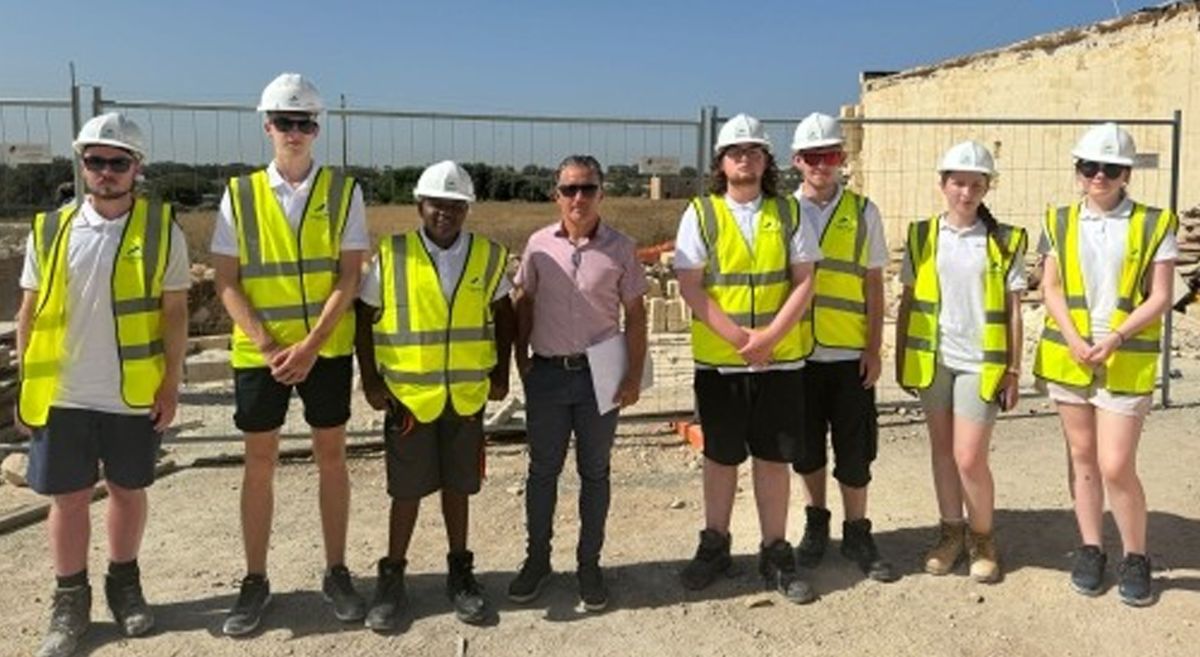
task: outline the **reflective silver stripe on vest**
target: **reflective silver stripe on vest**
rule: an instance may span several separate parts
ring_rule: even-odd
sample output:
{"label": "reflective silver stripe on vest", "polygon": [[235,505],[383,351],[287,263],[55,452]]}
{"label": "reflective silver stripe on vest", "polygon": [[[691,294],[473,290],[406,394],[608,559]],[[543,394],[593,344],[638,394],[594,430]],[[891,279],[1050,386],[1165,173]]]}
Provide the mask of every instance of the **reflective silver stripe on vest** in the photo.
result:
{"label": "reflective silver stripe on vest", "polygon": [[748,313],[729,313],[727,316],[734,322],[742,326],[755,326],[762,327],[767,325],[774,319],[777,314],[776,312],[764,313]]}
{"label": "reflective silver stripe on vest", "polygon": [[[489,294],[487,303],[491,302],[492,296],[494,296],[494,290],[492,283],[500,263],[502,248],[498,245],[489,242],[488,247],[488,256],[485,268],[485,272],[484,283],[488,286]],[[464,261],[464,275],[466,266]]]}
{"label": "reflective silver stripe on vest", "polygon": [[119,316],[156,311],[161,308],[161,300],[157,297],[151,297],[133,298],[113,302],[114,313]]}
{"label": "reflective silver stripe on vest", "polygon": [[1087,301],[1085,295],[1066,295],[1066,304],[1069,309],[1080,310],[1088,310]]}
{"label": "reflective silver stripe on vest", "polygon": [[1007,364],[1007,351],[985,350],[983,353],[983,362],[994,364]]}
{"label": "reflective silver stripe on vest", "polygon": [[863,251],[865,250],[867,233],[865,222],[865,209],[867,201],[865,197],[855,195],[858,205],[854,253],[855,264],[861,263],[863,259]]}
{"label": "reflective silver stripe on vest", "polygon": [[312,303],[305,306],[301,305],[263,308],[256,309],[262,320],[269,321],[278,321],[302,319],[309,315],[320,315],[324,307],[324,303]]}
{"label": "reflective silver stripe on vest", "polygon": [[382,346],[391,346],[395,347],[412,346],[439,345],[448,340],[452,342],[460,342],[484,340],[489,341],[493,340],[493,333],[487,327],[474,328],[437,329],[425,331],[412,331],[404,333],[387,333],[379,331],[373,332],[374,344]]}
{"label": "reflective silver stripe on vest", "polygon": [[937,303],[913,299],[910,303],[910,311],[931,314],[938,313],[939,311]]}
{"label": "reflective silver stripe on vest", "polygon": [[145,359],[162,354],[164,350],[162,340],[156,340],[147,344],[133,345],[126,345],[118,347],[120,361],[141,359]]}
{"label": "reflective silver stripe on vest", "polygon": [[1157,353],[1160,349],[1159,341],[1140,339],[1128,339],[1118,347],[1117,351],[1141,353]]}
{"label": "reflective silver stripe on vest", "polygon": [[857,263],[838,259],[826,258],[818,262],[817,266],[820,269],[856,275],[862,277],[868,270],[868,268]]}
{"label": "reflective silver stripe on vest", "polygon": [[759,274],[720,274],[716,273],[710,274],[706,273],[705,278],[706,285],[741,286],[774,284],[788,281],[790,278],[787,271],[775,271]]}
{"label": "reflective silver stripe on vest", "polygon": [[[341,207],[345,175],[341,169],[332,169],[326,205],[329,212],[329,242],[333,251],[338,251],[335,247],[338,243],[339,220],[342,216]],[[307,265],[304,270],[308,271]]]}
{"label": "reflective silver stripe on vest", "polygon": [[248,264],[261,264],[262,260],[260,238],[259,225],[251,175],[245,175],[237,178],[241,231],[246,250],[246,259]]}
{"label": "reflective silver stripe on vest", "polygon": [[299,275],[303,269],[304,274],[338,271],[337,262],[327,258],[303,259],[302,264],[295,262],[255,263],[243,265],[240,270],[241,279],[264,278],[269,278],[281,276]]}
{"label": "reflective silver stripe on vest", "polygon": [[386,379],[392,382],[402,384],[424,385],[428,386],[461,383],[476,383],[486,380],[488,372],[483,370],[452,370],[423,373],[412,373],[395,370],[382,365],[381,372]]}
{"label": "reflective silver stripe on vest", "polygon": [[701,205],[701,229],[707,239],[709,250],[715,253],[718,234],[716,214],[715,209],[710,196],[706,195],[698,197]]}
{"label": "reflective silver stripe on vest", "polygon": [[62,218],[62,214],[61,209],[50,212],[46,215],[42,225],[42,229],[40,237],[40,245],[43,250],[43,255],[47,260],[53,251],[54,242],[57,235]]}
{"label": "reflective silver stripe on vest", "polygon": [[146,219],[146,231],[143,249],[143,266],[144,282],[143,293],[149,297],[151,293],[153,281],[157,268],[160,244],[163,239],[163,201],[159,198],[150,199]]}
{"label": "reflective silver stripe on vest", "polygon": [[851,300],[823,295],[816,295],[812,298],[814,307],[827,308],[862,314],[866,313],[866,306],[865,302],[851,301]]}
{"label": "reflective silver stripe on vest", "polygon": [[985,322],[992,324],[1007,324],[1007,311],[985,311]]}
{"label": "reflective silver stripe on vest", "polygon": [[920,351],[930,352],[934,351],[934,346],[932,341],[914,336],[906,336],[905,348]]}
{"label": "reflective silver stripe on vest", "polygon": [[1061,345],[1068,346],[1065,338],[1059,330],[1045,327],[1042,333],[1042,339]]}
{"label": "reflective silver stripe on vest", "polygon": [[1123,311],[1127,313],[1132,313],[1134,306],[1132,299],[1126,297],[1122,297],[1117,300],[1116,308]]}

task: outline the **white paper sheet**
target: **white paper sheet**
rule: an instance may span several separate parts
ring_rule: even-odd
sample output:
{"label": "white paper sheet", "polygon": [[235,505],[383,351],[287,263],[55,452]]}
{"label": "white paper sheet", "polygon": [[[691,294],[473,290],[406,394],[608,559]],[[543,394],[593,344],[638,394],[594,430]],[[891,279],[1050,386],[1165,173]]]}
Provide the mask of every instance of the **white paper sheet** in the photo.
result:
{"label": "white paper sheet", "polygon": [[[587,348],[588,363],[592,378],[599,413],[603,415],[619,406],[613,400],[627,369],[627,357],[625,337],[624,333],[619,333],[610,338]],[[653,384],[653,370],[648,347],[647,347],[640,389],[644,391]]]}

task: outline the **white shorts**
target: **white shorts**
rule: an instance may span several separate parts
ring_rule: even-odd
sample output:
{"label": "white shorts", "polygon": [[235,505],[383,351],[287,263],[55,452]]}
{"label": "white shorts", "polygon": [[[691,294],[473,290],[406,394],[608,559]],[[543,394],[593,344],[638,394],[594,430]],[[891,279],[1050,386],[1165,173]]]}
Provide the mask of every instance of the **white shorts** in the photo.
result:
{"label": "white shorts", "polygon": [[1066,404],[1089,405],[1117,414],[1133,417],[1144,418],[1148,413],[1152,404],[1152,394],[1135,395],[1112,393],[1105,387],[1106,377],[1106,367],[1097,367],[1091,386],[1084,387],[1066,385],[1038,378],[1037,384],[1053,401]]}

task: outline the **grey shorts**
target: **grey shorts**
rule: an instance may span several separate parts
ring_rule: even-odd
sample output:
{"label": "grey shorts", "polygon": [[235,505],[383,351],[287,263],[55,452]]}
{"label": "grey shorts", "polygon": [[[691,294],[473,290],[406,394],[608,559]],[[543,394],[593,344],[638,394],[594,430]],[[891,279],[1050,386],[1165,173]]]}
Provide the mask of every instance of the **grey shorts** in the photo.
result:
{"label": "grey shorts", "polygon": [[938,362],[934,378],[929,387],[918,391],[923,408],[927,414],[933,411],[951,410],[955,416],[962,417],[981,424],[990,425],[995,422],[999,409],[998,402],[986,402],[979,396],[981,374],[949,368]]}

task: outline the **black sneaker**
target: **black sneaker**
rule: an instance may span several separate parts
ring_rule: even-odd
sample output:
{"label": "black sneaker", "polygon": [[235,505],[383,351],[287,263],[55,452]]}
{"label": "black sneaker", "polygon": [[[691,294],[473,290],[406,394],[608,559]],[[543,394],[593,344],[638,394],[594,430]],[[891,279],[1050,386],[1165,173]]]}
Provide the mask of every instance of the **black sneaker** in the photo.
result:
{"label": "black sneaker", "polygon": [[1123,603],[1133,606],[1147,606],[1154,601],[1151,578],[1151,565],[1147,556],[1141,554],[1129,553],[1124,558],[1118,567],[1118,594]]}
{"label": "black sneaker", "polygon": [[393,562],[385,558],[379,561],[377,566],[378,576],[374,597],[365,620],[366,627],[377,632],[390,632],[396,629],[398,621],[407,601],[404,577],[406,561]]}
{"label": "black sneaker", "polygon": [[243,636],[255,631],[258,627],[271,600],[269,582],[264,575],[251,574],[244,577],[241,583],[239,596],[223,625],[223,633],[228,636]]}
{"label": "black sneaker", "polygon": [[154,627],[154,617],[148,606],[143,594],[138,573],[136,571],[130,576],[120,576],[106,575],[105,586],[106,601],[113,617],[123,634],[129,638],[144,635]]}
{"label": "black sneaker", "polygon": [[728,573],[732,566],[730,552],[731,536],[711,529],[705,529],[700,532],[699,544],[694,557],[680,573],[682,585],[689,590],[702,590],[713,582],[718,574]]}
{"label": "black sneaker", "polygon": [[810,585],[796,574],[795,559],[792,546],[785,539],[778,539],[769,546],[761,546],[759,558],[759,570],[768,588],[780,592],[788,601],[798,604],[805,604],[814,601],[816,597]]}
{"label": "black sneaker", "polygon": [[796,551],[796,560],[800,566],[808,568],[815,568],[823,558],[830,539],[830,528],[831,512],[824,508],[807,505],[805,509],[806,521],[804,532]]}
{"label": "black sneaker", "polygon": [[1098,546],[1090,545],[1084,545],[1075,550],[1075,559],[1070,578],[1070,584],[1073,590],[1080,594],[1092,597],[1099,595],[1102,591],[1104,575],[1106,564],[1106,556]]}
{"label": "black sneaker", "polygon": [[608,605],[609,599],[608,590],[604,580],[603,572],[598,564],[579,565],[577,573],[580,597],[584,609],[591,612],[598,612],[604,610]]}
{"label": "black sneaker", "polygon": [[90,625],[91,589],[87,584],[81,586],[66,588],[57,588],[54,592],[49,627],[36,657],[66,657],[74,652],[78,645],[79,640],[86,632]]}
{"label": "black sneaker", "polygon": [[891,563],[881,557],[873,539],[870,519],[863,518],[843,523],[843,536],[840,548],[841,554],[857,564],[863,573],[872,580],[883,582],[895,582],[899,577]]}
{"label": "black sneaker", "polygon": [[475,624],[484,622],[487,618],[488,608],[487,601],[483,594],[483,588],[473,576],[473,554],[470,550],[459,553],[451,553],[447,554],[448,569],[446,592],[454,607],[456,617],[464,623]]}
{"label": "black sneaker", "polygon": [[515,603],[524,604],[531,602],[539,596],[542,589],[552,573],[549,558],[528,557],[523,564],[519,572],[509,585],[507,594],[509,599]]}
{"label": "black sneaker", "polygon": [[361,622],[366,616],[366,603],[364,599],[354,588],[350,573],[345,565],[339,564],[328,569],[323,577],[322,590],[324,599],[332,604],[335,617],[342,622]]}

